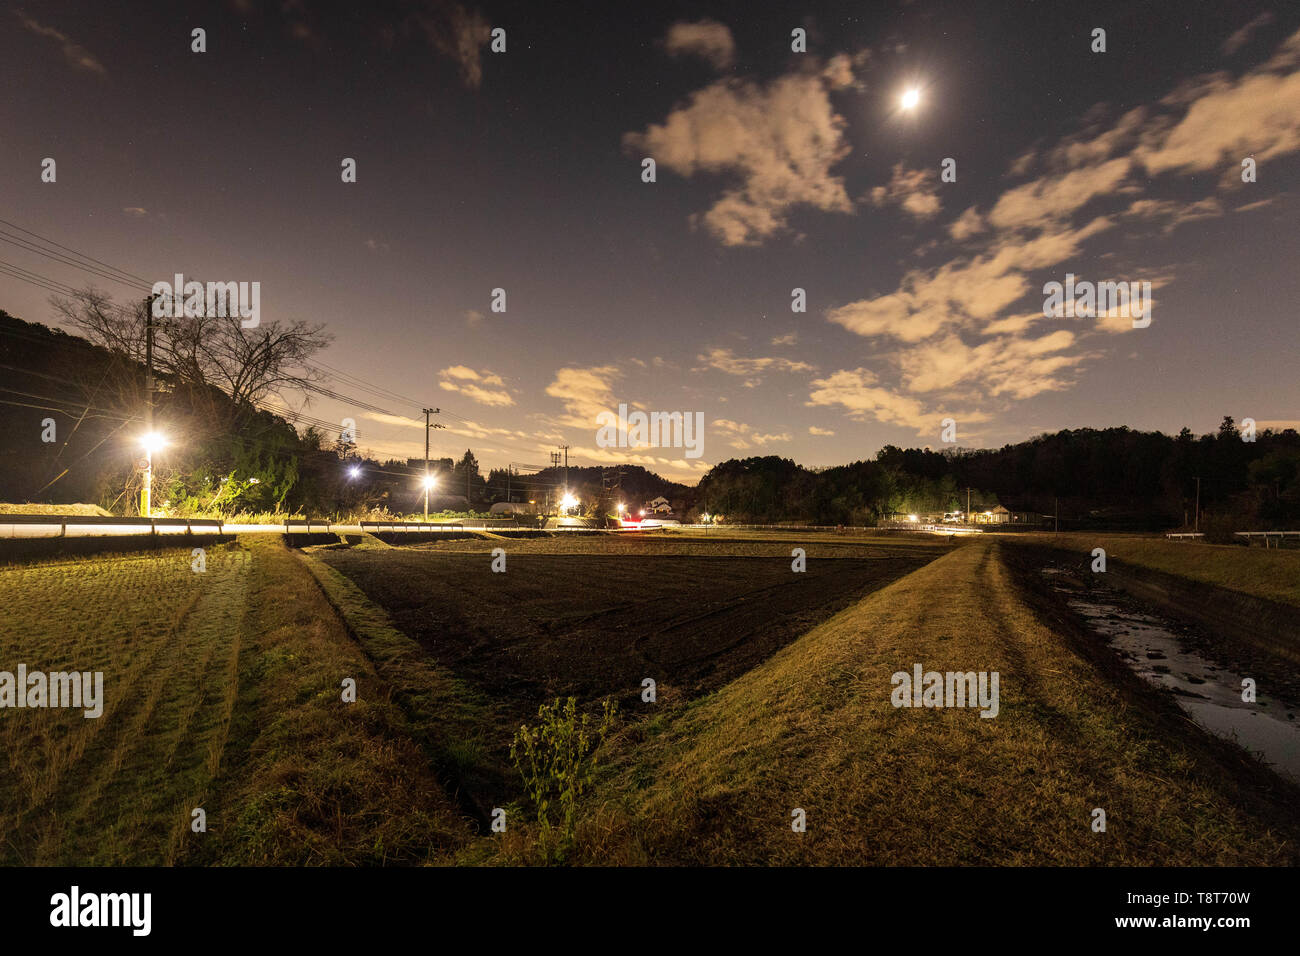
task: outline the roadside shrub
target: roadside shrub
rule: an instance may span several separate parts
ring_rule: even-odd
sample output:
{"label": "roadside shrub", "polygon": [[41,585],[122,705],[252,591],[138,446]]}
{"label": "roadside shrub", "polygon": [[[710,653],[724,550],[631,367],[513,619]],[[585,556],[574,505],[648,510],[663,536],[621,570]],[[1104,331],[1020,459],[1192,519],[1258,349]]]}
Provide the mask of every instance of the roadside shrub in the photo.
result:
{"label": "roadside shrub", "polygon": [[553,703],[539,706],[537,725],[521,725],[511,745],[510,755],[535,806],[539,828],[539,843],[544,859],[561,861],[573,841],[579,799],[591,783],[597,763],[595,754],[614,724],[617,705],[607,697],[598,720],[588,713],[579,715],[575,697],[569,697],[565,702],[557,697]]}

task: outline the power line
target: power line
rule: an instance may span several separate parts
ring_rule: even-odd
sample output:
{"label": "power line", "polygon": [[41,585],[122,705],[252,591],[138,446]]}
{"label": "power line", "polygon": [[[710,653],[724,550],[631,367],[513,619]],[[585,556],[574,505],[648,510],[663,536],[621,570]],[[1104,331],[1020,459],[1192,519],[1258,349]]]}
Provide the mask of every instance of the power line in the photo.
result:
{"label": "power line", "polygon": [[104,279],[144,291],[152,291],[152,286],[132,279],[128,279],[99,268],[42,248],[10,233],[0,230],[0,242],[5,242],[63,264],[68,265]]}
{"label": "power line", "polygon": [[[3,224],[69,255],[63,255],[0,229],[0,240],[108,280],[151,293],[152,286],[147,279],[96,258],[4,219],[0,219]],[[341,380],[345,385],[379,397],[406,403],[416,408],[424,407],[422,402],[322,362],[304,363],[306,369],[329,373],[323,377]],[[74,295],[79,291],[67,283],[9,264],[0,264],[0,272],[60,295]],[[298,383],[304,390],[369,411],[398,418],[407,417],[336,390],[311,383]],[[520,441],[497,436],[488,439],[494,443],[518,449],[538,450]],[[483,427],[469,418],[448,410],[443,410],[442,414],[471,428]],[[333,429],[335,424],[315,420],[318,426]],[[410,416],[413,424],[419,424],[415,416]],[[6,269],[17,269],[18,275]]]}
{"label": "power line", "polygon": [[145,284],[150,285],[146,279],[93,258],[15,224],[6,220],[0,219],[1,223],[56,247],[64,250],[82,258]]}

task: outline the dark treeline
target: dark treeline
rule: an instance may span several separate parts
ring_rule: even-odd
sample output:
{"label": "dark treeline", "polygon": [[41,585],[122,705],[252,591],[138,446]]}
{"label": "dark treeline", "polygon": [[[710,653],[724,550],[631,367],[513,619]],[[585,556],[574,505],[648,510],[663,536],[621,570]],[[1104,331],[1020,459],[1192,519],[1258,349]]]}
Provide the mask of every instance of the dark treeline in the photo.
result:
{"label": "dark treeline", "polygon": [[1228,417],[1215,433],[1196,436],[1186,427],[1176,436],[1117,428],[1064,430],[998,449],[936,451],[885,446],[874,459],[815,471],[777,457],[732,460],[716,466],[701,480],[696,497],[698,509],[721,514],[729,521],[871,525],[889,515],[967,510],[967,488],[972,511],[1001,504],[1012,511],[1062,516],[1062,526],[1154,530],[1192,523],[1200,476],[1201,528],[1217,535],[1226,530],[1295,526],[1300,519],[1300,435],[1294,430],[1257,432],[1254,442]]}
{"label": "dark treeline", "polygon": [[[890,515],[965,510],[981,510],[1000,504],[1015,512],[1061,516],[1061,526],[1153,530],[1191,524],[1200,477],[1201,528],[1211,533],[1300,526],[1300,434],[1261,430],[1252,441],[1227,417],[1216,433],[1197,436],[1185,428],[1176,436],[1118,428],[1065,430],[994,450],[882,449],[873,460],[814,470],[777,457],[732,460],[717,465],[692,489],[635,466],[550,468],[525,476],[494,468],[484,477],[473,452],[429,463],[437,482],[430,510],[483,510],[500,501],[555,503],[566,486],[587,514],[610,514],[621,501],[632,512],[661,494],[683,518],[711,511],[728,521],[871,525]],[[380,509],[401,515],[421,511],[423,460],[380,460],[360,452],[357,441],[318,425],[300,429],[248,398],[233,399],[213,371],[185,358],[186,341],[176,340],[170,367],[157,375],[155,425],[173,441],[155,460],[154,504],[171,514],[286,512],[328,515]],[[121,515],[136,512],[146,392],[144,370],[128,337],[123,347],[108,347],[0,312],[0,501],[99,504]],[[114,318],[113,328],[139,329],[138,315],[127,311]],[[292,354],[282,373],[292,378]]]}

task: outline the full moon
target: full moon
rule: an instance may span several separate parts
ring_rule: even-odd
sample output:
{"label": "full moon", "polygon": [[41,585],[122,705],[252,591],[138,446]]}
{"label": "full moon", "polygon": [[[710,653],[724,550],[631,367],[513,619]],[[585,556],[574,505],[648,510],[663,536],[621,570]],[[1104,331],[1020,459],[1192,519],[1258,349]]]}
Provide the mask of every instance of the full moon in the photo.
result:
{"label": "full moon", "polygon": [[913,88],[906,91],[903,95],[901,103],[903,109],[909,110],[914,108],[919,104],[920,94],[918,89]]}

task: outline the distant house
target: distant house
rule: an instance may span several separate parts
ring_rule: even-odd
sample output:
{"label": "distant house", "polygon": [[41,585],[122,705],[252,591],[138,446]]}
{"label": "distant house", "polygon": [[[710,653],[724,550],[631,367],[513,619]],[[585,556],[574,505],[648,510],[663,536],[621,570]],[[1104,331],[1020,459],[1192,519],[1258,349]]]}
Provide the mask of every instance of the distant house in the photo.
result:
{"label": "distant house", "polygon": [[972,512],[970,518],[973,523],[979,524],[1002,525],[1015,525],[1025,527],[1036,527],[1042,523],[1042,516],[1029,512],[1013,512],[999,504],[990,509]]}
{"label": "distant house", "polygon": [[992,510],[987,510],[984,514],[980,516],[984,519],[984,523],[995,524],[1009,523],[1011,520],[1011,514],[1009,510],[999,503]]}
{"label": "distant house", "polygon": [[668,500],[661,495],[652,500],[645,503],[644,508],[646,514],[664,515],[671,514],[673,510]]}

